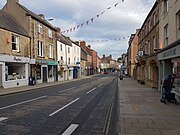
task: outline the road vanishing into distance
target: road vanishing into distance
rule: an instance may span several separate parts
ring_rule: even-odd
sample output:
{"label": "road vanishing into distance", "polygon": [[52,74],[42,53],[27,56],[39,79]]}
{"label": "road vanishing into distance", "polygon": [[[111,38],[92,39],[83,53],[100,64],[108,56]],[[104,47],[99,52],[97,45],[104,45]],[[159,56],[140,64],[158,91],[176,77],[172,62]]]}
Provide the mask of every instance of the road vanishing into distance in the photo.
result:
{"label": "road vanishing into distance", "polygon": [[58,85],[34,90],[26,92],[8,95],[0,97],[0,135],[72,135],[100,135],[107,134],[110,130],[115,131],[110,127],[116,127],[113,119],[114,119],[117,114],[113,111],[113,107],[118,107],[113,105],[115,99],[117,88],[117,83],[118,75],[115,73],[111,73],[109,74],[103,74],[83,79],[78,79],[75,81],[71,81]]}

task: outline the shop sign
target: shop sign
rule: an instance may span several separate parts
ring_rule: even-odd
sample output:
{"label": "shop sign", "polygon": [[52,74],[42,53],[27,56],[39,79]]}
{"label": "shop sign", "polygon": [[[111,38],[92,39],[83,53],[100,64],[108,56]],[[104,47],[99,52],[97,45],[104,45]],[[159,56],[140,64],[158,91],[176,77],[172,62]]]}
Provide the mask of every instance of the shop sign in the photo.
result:
{"label": "shop sign", "polygon": [[163,57],[166,58],[164,57],[169,57],[175,55],[176,55],[176,48],[175,48],[171,50],[169,50],[163,53]]}
{"label": "shop sign", "polygon": [[18,61],[22,61],[22,58],[16,57],[15,56],[13,60]]}
{"label": "shop sign", "polygon": [[36,60],[34,59],[30,59],[29,62],[29,64],[36,64]]}
{"label": "shop sign", "polygon": [[44,60],[36,60],[36,64],[43,64],[47,65],[48,61]]}
{"label": "shop sign", "polygon": [[48,65],[57,65],[58,63],[59,62],[53,61],[48,61]]}

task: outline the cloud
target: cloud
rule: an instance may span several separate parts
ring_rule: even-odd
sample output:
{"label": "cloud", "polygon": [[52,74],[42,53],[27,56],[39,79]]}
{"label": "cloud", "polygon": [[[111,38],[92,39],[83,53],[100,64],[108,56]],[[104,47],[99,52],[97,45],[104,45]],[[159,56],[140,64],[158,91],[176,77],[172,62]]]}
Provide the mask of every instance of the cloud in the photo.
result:
{"label": "cloud", "polygon": [[[65,33],[65,35],[70,37],[74,40],[98,41],[107,40],[109,42],[89,42],[94,50],[97,51],[100,57],[104,54],[108,55],[112,53],[112,56],[116,58],[120,56],[121,54],[126,52],[128,47],[128,40],[127,36],[129,36],[133,33],[135,33],[136,29],[141,27],[142,24],[153,5],[156,0],[124,0],[124,3],[120,0],[99,0],[95,1],[87,0],[20,0],[20,3],[37,14],[42,13],[44,14],[46,18],[55,18],[51,22],[54,26],[59,27],[63,30],[67,30],[71,28],[77,27],[77,25],[84,23],[83,28],[79,27],[75,32]],[[6,0],[0,0],[0,8],[5,4]],[[117,38],[122,38],[118,41],[109,41],[110,39],[114,39]],[[93,24],[90,19],[94,17]],[[119,3],[115,8],[115,4],[119,2]],[[89,20],[88,26],[86,23]],[[111,7],[110,10],[106,8]],[[105,11],[103,15],[101,13]],[[99,14],[99,17],[95,16]],[[123,39],[124,36],[127,39]]]}

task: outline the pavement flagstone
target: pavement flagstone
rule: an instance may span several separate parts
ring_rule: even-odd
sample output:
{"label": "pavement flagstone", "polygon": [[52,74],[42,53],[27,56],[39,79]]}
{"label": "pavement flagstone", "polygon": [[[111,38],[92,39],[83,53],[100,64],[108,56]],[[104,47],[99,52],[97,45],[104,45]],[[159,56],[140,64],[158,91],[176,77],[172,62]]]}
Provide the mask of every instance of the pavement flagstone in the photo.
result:
{"label": "pavement flagstone", "polygon": [[122,80],[118,80],[119,90],[119,94],[120,114],[119,118],[120,124],[120,135],[180,135],[180,103],[177,105],[168,102],[167,105],[164,104],[160,102],[161,94],[162,93],[158,93],[156,89],[153,89],[146,86],[138,83],[137,81],[130,78],[125,78]]}

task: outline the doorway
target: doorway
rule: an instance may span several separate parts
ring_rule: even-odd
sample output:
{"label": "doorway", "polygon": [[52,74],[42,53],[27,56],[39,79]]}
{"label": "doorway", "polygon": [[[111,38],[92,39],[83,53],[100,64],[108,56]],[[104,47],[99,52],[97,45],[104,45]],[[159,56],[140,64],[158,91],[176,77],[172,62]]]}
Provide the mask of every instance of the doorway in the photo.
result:
{"label": "doorway", "polygon": [[47,67],[42,67],[43,71],[43,82],[47,82]]}

